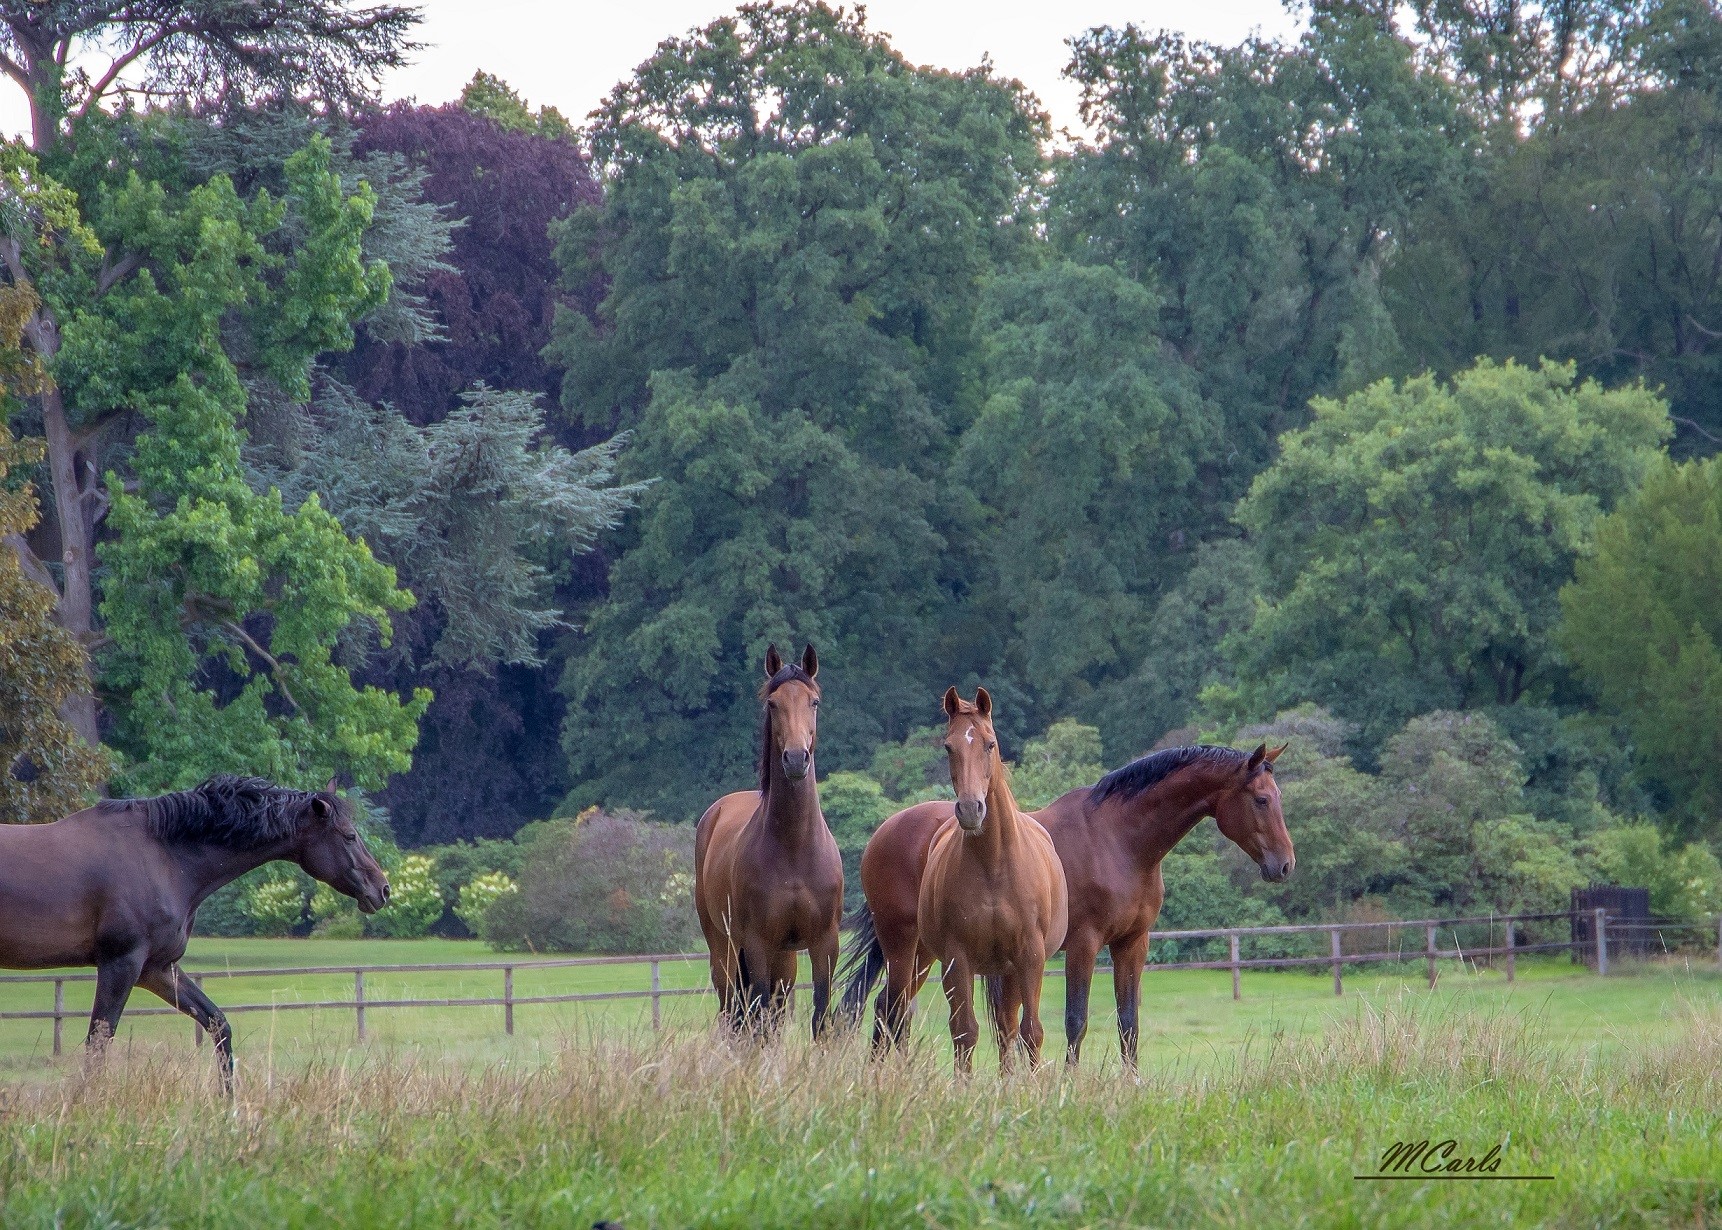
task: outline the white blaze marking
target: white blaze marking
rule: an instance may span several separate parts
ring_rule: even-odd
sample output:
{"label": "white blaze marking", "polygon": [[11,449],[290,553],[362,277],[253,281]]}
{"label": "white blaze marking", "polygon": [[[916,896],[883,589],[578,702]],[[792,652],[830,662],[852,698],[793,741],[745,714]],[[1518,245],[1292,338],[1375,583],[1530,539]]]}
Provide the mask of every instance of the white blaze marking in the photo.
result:
{"label": "white blaze marking", "polygon": [[965,742],[972,745],[975,735],[973,727],[971,727],[966,731],[965,738]]}

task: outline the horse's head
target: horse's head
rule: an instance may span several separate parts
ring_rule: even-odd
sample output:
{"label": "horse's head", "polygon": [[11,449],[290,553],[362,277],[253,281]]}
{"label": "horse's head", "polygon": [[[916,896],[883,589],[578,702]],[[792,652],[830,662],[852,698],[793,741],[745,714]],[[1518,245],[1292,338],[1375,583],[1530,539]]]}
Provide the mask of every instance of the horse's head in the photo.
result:
{"label": "horse's head", "polygon": [[1216,822],[1222,833],[1258,863],[1264,881],[1281,882],[1288,878],[1296,864],[1293,845],[1284,821],[1279,788],[1273,774],[1272,763],[1285,749],[1285,745],[1271,750],[1262,743],[1236,772],[1236,776],[1215,795],[1213,805]]}
{"label": "horse's head", "polygon": [[817,712],[820,701],[820,690],[816,682],[819,661],[812,645],[806,645],[799,668],[785,665],[774,644],[768,647],[764,665],[766,680],[763,690],[766,710],[761,789],[769,782],[770,758],[774,753],[780,757],[783,774],[791,781],[803,780],[811,770],[817,735]]}
{"label": "horse's head", "polygon": [[986,818],[988,793],[994,772],[1002,772],[1002,763],[996,754],[997,740],[992,720],[992,702],[986,688],[979,688],[973,703],[962,700],[953,685],[944,695],[943,706],[948,722],[945,743],[956,800],[955,809],[958,824],[967,833],[980,833]]}
{"label": "horse's head", "polygon": [[390,888],[386,874],[367,848],[352,817],[351,805],[335,792],[335,782],[331,780],[325,790],[311,795],[301,827],[296,861],[308,874],[356,900],[360,909],[367,914],[380,910],[389,900]]}

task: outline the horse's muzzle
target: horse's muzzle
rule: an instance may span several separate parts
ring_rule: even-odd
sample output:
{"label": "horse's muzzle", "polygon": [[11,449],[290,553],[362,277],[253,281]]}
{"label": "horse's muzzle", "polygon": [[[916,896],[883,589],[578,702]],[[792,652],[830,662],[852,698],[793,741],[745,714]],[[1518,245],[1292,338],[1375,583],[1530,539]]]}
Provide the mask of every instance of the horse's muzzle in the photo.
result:
{"label": "horse's muzzle", "polygon": [[361,912],[368,915],[377,913],[386,905],[391,895],[390,884],[385,880],[379,889],[366,888],[356,895],[356,902]]}
{"label": "horse's muzzle", "polygon": [[810,751],[804,749],[786,749],[781,756],[785,775],[789,780],[796,781],[802,780],[807,774],[811,761]]}
{"label": "horse's muzzle", "polygon": [[977,833],[983,828],[986,812],[986,800],[965,800],[959,799],[955,806],[956,818],[960,827],[967,833]]}
{"label": "horse's muzzle", "polygon": [[1286,881],[1292,873],[1295,863],[1294,858],[1268,854],[1263,857],[1259,864],[1262,877],[1267,882],[1278,883]]}

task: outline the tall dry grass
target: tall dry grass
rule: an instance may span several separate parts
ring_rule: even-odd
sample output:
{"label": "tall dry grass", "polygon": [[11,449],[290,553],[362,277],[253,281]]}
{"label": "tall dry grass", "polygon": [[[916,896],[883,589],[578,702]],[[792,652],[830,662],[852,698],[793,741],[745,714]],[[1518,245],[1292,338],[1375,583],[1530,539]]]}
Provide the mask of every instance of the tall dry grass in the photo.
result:
{"label": "tall dry grass", "polygon": [[[1129,1078],[1113,1067],[953,1078],[939,1038],[890,1063],[873,1063],[855,1038],[817,1047],[794,1037],[763,1047],[714,1035],[571,1037],[546,1064],[468,1070],[439,1054],[405,1052],[275,1067],[265,1057],[244,1069],[234,1098],[221,1096],[206,1058],[144,1047],[53,1081],[8,1090],[0,1110],[0,1223],[7,1225],[581,1225],[608,1216],[630,1227],[704,1225],[1464,1224],[1474,1216],[1505,1224],[1716,1224],[1722,1167],[1722,1011],[1694,1009],[1679,1041],[1606,1061],[1563,1054],[1518,1015],[1452,1012],[1421,996],[1380,1007],[1363,1007],[1318,1040],[1253,1039],[1229,1064]],[[1393,1139],[1452,1136],[1477,1155],[1501,1141],[1511,1165],[1556,1173],[1551,1184],[1432,1184],[1414,1200],[1398,1184],[1353,1181]]]}

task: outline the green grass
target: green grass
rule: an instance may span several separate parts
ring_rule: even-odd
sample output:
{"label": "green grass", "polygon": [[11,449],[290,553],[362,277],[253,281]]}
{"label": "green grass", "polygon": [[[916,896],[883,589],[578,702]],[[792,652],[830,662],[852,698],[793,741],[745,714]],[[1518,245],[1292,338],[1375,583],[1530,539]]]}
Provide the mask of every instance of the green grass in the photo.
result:
{"label": "green grass", "polygon": [[[1524,961],[1517,982],[1447,966],[1435,993],[1422,987],[1418,965],[1349,979],[1339,1000],[1325,976],[1246,972],[1237,1004],[1226,973],[1156,972],[1145,979],[1143,1079],[1119,1071],[1110,1012],[1097,1012],[1084,1068],[999,1077],[986,1059],[969,1082],[951,1077],[941,1003],[923,998],[911,1054],[876,1065],[853,1036],[819,1048],[804,1040],[806,1000],[788,1037],[763,1049],[713,1034],[708,997],[669,1001],[667,1028],[656,1035],[636,1005],[518,1008],[516,1038],[502,1037],[499,1008],[373,1010],[368,1045],[353,1042],[351,1011],[237,1016],[241,1087],[231,1103],[216,1092],[208,1051],[194,1052],[187,1023],[134,1017],[105,1063],[87,1071],[73,1045],[57,1064],[26,1036],[0,1039],[0,1225],[8,1227],[584,1226],[608,1216],[630,1227],[733,1226],[1689,1226],[1722,1224],[1722,979],[1709,959],[1642,966],[1602,980],[1557,960]],[[484,949],[452,942],[198,941],[188,965],[200,968],[488,960]],[[1549,1182],[1357,1182],[1394,1140],[1451,1137],[1477,1156],[1500,1144],[1507,1172],[1552,1173]],[[221,1001],[351,993],[350,980],[282,977],[210,986]],[[403,994],[495,993],[501,975],[469,971],[400,977]],[[545,984],[590,989],[645,984],[640,970],[601,967],[542,974]],[[1061,983],[1053,978],[1043,1010],[1051,1041],[1060,1035]],[[0,986],[5,1007],[44,1002],[43,988]],[[666,984],[698,985],[702,969],[666,967]]]}

